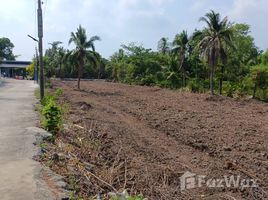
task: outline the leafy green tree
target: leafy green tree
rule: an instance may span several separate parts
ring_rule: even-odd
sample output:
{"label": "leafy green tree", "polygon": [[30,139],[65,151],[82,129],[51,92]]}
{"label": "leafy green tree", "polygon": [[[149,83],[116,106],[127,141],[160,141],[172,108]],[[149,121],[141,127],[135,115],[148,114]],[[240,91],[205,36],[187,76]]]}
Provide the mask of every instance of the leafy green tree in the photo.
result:
{"label": "leafy green tree", "polygon": [[3,60],[15,60],[16,56],[13,53],[14,44],[10,41],[10,39],[3,37],[4,38],[0,38],[0,61]]}
{"label": "leafy green tree", "polygon": [[204,16],[206,17],[200,17],[200,21],[206,22],[207,26],[203,31],[195,33],[195,37],[200,37],[200,42],[198,46],[200,49],[202,54],[207,60],[208,64],[210,68],[210,86],[211,94],[214,95],[214,75],[216,67],[220,59],[225,65],[227,58],[227,47],[232,47],[233,45],[232,40],[233,30],[226,16],[222,21],[220,15],[221,14],[211,11]]}
{"label": "leafy green tree", "polygon": [[49,77],[54,76],[61,77],[62,70],[62,66],[64,59],[64,58],[66,51],[63,47],[59,46],[59,45],[63,43],[59,41],[54,41],[56,42],[50,43],[51,47],[52,48],[47,49],[45,54],[46,60],[45,64],[46,62],[45,68],[46,76]]}
{"label": "leafy green tree", "polygon": [[182,33],[176,35],[174,40],[173,41],[173,46],[172,51],[174,55],[175,55],[179,65],[179,71],[182,71],[183,81],[183,87],[187,86],[186,85],[186,75],[187,55],[189,51],[189,41],[190,41],[188,36],[187,31],[183,30]]}
{"label": "leafy green tree", "polygon": [[71,55],[73,59],[77,63],[78,67],[78,89],[80,89],[80,84],[81,78],[83,74],[85,63],[87,61],[91,61],[96,64],[98,59],[100,58],[99,54],[95,52],[95,41],[101,40],[99,36],[94,36],[92,37],[88,40],[86,33],[86,30],[80,25],[76,32],[75,33],[73,32],[71,33],[71,37],[69,41],[69,44],[74,43],[76,47],[75,49],[71,51]]}
{"label": "leafy green tree", "polygon": [[268,51],[267,51],[263,53],[261,57],[261,61],[263,65],[268,65]]}
{"label": "leafy green tree", "polygon": [[250,33],[250,26],[246,24],[235,24],[232,26],[233,32],[233,43],[235,47],[236,48],[229,48],[227,53],[228,55],[228,60],[226,66],[225,80],[227,80],[235,83],[240,82],[246,76],[250,73],[250,67],[253,66],[260,64],[258,60],[259,52],[258,48],[255,46],[253,37],[249,35]]}

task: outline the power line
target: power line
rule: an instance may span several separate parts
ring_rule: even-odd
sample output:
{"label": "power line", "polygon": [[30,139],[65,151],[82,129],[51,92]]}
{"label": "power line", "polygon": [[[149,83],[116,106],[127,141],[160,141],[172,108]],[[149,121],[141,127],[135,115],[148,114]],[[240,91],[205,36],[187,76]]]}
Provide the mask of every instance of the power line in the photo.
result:
{"label": "power line", "polygon": [[47,0],[45,0],[44,7],[43,17],[45,20],[47,6]]}

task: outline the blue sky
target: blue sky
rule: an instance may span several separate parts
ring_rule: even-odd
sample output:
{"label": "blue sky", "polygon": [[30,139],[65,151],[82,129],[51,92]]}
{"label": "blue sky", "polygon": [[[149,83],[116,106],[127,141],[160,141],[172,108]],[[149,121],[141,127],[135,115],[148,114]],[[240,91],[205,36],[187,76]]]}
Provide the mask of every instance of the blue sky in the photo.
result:
{"label": "blue sky", "polygon": [[[268,49],[268,39],[267,35],[268,27],[268,0],[74,0],[44,0],[44,40],[45,48],[47,48],[49,43],[55,41],[62,41],[65,47],[74,48],[67,45],[71,30],[75,31],[80,24],[86,28],[89,36],[98,35],[102,38],[102,41],[96,43],[97,50],[106,58],[113,54],[122,44],[126,44],[132,42],[136,42],[142,44],[148,48],[156,49],[158,40],[162,37],[168,37],[171,41],[175,34],[185,29],[190,33],[196,28],[202,28],[203,24],[198,22],[198,19],[211,9],[221,13],[222,16],[228,16],[231,22],[248,23],[252,28],[252,34],[256,40],[256,44],[262,49]],[[0,10],[0,37],[9,37],[16,46],[14,50],[16,55],[21,55],[17,60],[29,60],[33,57],[35,45],[36,44],[27,37],[27,33],[36,36],[36,21],[35,12],[36,0],[0,0],[1,5]]]}

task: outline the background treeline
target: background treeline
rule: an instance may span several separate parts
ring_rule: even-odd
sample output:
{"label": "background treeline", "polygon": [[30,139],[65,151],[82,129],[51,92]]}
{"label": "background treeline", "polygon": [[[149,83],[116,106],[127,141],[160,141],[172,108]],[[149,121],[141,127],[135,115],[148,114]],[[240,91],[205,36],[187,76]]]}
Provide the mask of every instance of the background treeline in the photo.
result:
{"label": "background treeline", "polygon": [[73,51],[65,49],[61,46],[61,42],[54,42],[45,54],[45,72],[47,77],[70,78],[79,78],[78,86],[80,89],[80,78],[99,78],[131,84],[135,84],[152,86],[154,85],[162,87],[174,89],[183,88],[195,92],[205,92],[210,90],[212,94],[216,93],[225,95],[230,97],[251,96],[264,100],[268,99],[267,95],[268,85],[268,51],[264,52],[258,49],[255,44],[253,38],[250,34],[250,26],[246,24],[242,24],[230,23],[226,17],[222,19],[218,13],[211,11],[199,20],[206,25],[202,30],[196,30],[191,35],[184,31],[176,35],[170,40],[164,37],[158,42],[158,51],[144,48],[143,46],[135,43],[124,45],[107,60],[101,57],[101,55],[95,51],[95,42],[101,39],[97,36],[87,38],[85,29],[80,26],[75,33],[71,33],[71,38],[69,43],[74,43],[76,47]]}

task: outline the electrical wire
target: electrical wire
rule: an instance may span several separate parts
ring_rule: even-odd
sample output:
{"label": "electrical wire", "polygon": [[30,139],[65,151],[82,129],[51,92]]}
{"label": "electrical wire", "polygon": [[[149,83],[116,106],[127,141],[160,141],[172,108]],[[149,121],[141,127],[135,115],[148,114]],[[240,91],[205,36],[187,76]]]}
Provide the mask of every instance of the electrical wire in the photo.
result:
{"label": "electrical wire", "polygon": [[45,20],[47,6],[47,0],[45,0],[44,7],[44,12],[43,17]]}
{"label": "electrical wire", "polygon": [[37,1],[35,0],[34,1],[35,7],[34,5],[35,11],[34,9],[35,22],[34,26],[35,28],[34,27],[35,31],[35,39],[37,36],[37,28],[38,30],[37,23]]}

